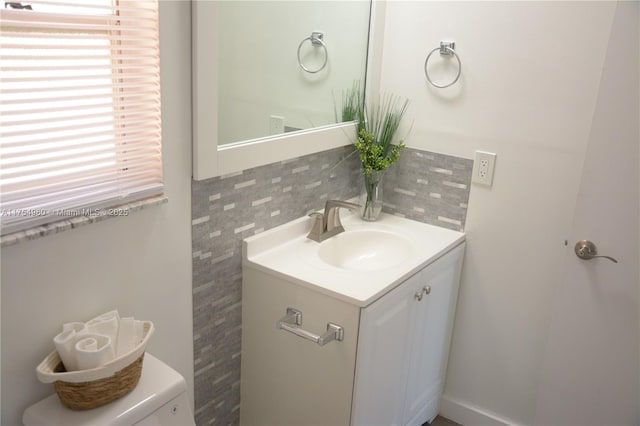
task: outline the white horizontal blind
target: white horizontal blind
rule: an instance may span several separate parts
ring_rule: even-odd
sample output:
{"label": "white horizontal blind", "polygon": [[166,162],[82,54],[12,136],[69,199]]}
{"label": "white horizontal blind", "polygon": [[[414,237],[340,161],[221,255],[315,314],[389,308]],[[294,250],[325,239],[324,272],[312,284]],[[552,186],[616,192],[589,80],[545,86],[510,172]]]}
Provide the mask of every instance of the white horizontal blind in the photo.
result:
{"label": "white horizontal blind", "polygon": [[32,9],[3,8],[0,12],[0,215],[2,234],[77,215],[96,214],[100,209],[163,193],[157,0],[34,0],[15,5]]}

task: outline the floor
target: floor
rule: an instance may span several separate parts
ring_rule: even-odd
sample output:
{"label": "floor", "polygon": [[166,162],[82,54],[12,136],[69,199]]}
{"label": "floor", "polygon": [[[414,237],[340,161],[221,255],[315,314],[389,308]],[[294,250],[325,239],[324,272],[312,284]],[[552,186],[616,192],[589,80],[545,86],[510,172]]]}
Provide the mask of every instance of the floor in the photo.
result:
{"label": "floor", "polygon": [[463,426],[459,424],[452,421],[441,416],[437,416],[431,424],[427,423],[426,423],[422,426]]}

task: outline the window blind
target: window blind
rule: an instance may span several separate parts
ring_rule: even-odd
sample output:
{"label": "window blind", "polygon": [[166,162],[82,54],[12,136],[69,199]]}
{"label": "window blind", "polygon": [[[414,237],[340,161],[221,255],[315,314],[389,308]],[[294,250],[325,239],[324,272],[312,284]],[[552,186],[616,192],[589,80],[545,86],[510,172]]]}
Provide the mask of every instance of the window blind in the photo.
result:
{"label": "window blind", "polygon": [[158,14],[157,0],[34,0],[27,3],[8,3],[0,11],[0,216],[3,234],[74,216],[100,214],[106,208],[163,193],[161,134]]}

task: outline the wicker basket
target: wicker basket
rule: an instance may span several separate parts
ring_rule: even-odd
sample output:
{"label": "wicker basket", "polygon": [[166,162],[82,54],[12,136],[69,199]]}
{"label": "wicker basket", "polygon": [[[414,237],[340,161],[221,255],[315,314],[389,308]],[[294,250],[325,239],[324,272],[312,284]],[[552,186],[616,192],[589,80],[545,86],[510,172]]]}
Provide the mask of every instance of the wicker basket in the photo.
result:
{"label": "wicker basket", "polygon": [[66,372],[57,351],[51,352],[36,369],[38,379],[45,383],[52,383],[61,402],[65,406],[73,410],[85,410],[98,407],[120,398],[134,389],[138,382],[141,374],[145,349],[147,343],[154,330],[153,323],[149,321],[144,321],[144,336],[142,340],[134,349],[102,366],[94,369]]}

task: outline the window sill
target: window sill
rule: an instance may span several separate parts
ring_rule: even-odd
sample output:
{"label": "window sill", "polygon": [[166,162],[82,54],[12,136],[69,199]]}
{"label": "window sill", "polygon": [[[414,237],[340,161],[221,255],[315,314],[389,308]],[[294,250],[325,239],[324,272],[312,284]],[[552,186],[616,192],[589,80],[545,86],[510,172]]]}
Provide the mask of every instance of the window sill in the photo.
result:
{"label": "window sill", "polygon": [[26,241],[37,239],[45,236],[62,232],[93,223],[116,217],[128,216],[130,213],[150,207],[166,203],[169,199],[164,195],[160,195],[113,207],[109,209],[103,209],[101,214],[93,216],[79,216],[39,226],[5,235],[0,238],[0,247],[3,248]]}

